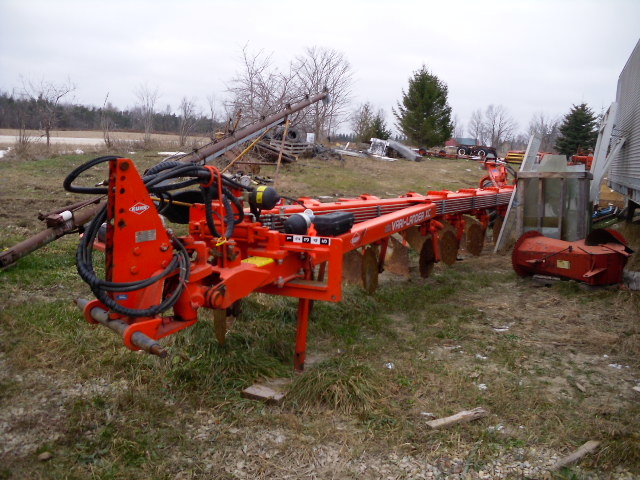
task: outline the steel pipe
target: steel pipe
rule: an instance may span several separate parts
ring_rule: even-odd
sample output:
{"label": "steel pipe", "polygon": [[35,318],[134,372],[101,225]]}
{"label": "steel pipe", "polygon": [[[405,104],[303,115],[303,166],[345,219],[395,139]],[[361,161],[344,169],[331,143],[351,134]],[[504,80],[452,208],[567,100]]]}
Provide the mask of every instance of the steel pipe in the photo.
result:
{"label": "steel pipe", "polygon": [[212,142],[182,156],[171,159],[183,163],[202,161],[205,163],[221,155],[239,144],[252,139],[261,134],[264,130],[279,124],[288,116],[294,113],[322,100],[328,99],[330,93],[325,90],[302,101],[288,106],[283,110],[260,121],[247,126],[219,141]]}
{"label": "steel pipe", "polygon": [[[134,332],[131,336],[131,343],[137,347],[147,352],[162,358],[166,357],[168,353],[160,344],[146,335],[140,332]],[[118,319],[109,319],[109,312],[99,307],[93,307],[89,313],[92,318],[99,323],[113,330],[123,336],[129,325],[125,322]],[[83,311],[89,301],[85,299],[77,298],[76,303]]]}

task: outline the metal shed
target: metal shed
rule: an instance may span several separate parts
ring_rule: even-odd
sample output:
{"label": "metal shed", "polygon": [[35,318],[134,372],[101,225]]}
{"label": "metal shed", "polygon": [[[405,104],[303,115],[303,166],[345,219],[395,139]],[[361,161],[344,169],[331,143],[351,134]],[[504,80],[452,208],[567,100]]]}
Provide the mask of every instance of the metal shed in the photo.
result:
{"label": "metal shed", "polygon": [[618,151],[613,157],[609,171],[608,179],[610,188],[628,197],[635,205],[630,205],[631,209],[640,204],[640,40],[639,40],[619,77],[616,99],[617,111],[615,123],[612,134],[611,150],[614,150],[614,146],[617,142]]}

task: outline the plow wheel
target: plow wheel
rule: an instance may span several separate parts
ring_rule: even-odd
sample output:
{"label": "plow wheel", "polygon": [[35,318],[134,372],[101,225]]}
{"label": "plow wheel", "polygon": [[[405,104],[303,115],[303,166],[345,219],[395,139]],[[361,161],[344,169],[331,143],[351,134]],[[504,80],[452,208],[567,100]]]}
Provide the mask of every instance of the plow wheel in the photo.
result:
{"label": "plow wheel", "polygon": [[425,241],[425,236],[421,235],[419,229],[416,227],[411,227],[406,229],[404,233],[404,237],[406,241],[413,250],[417,252],[420,252]]}
{"label": "plow wheel", "polygon": [[452,265],[457,261],[458,247],[458,242],[455,231],[452,227],[449,226],[440,231],[438,235],[439,236],[440,258],[441,261],[448,265]]}
{"label": "plow wheel", "polygon": [[420,251],[419,262],[419,270],[420,274],[423,278],[427,278],[431,273],[433,269],[435,262],[435,253],[433,248],[432,237],[431,235],[427,235]]}
{"label": "plow wheel", "polygon": [[475,217],[464,215],[466,227],[465,235],[466,239],[465,248],[471,255],[478,256],[480,255],[483,249],[485,235],[481,224]]}
{"label": "plow wheel", "polygon": [[378,260],[375,248],[371,247],[366,248],[362,257],[362,262],[361,277],[364,290],[371,294],[374,293],[378,286]]}
{"label": "plow wheel", "polygon": [[386,256],[385,263],[385,270],[398,275],[409,276],[409,250],[398,240],[394,236],[390,236],[389,245],[391,249],[391,254]]}

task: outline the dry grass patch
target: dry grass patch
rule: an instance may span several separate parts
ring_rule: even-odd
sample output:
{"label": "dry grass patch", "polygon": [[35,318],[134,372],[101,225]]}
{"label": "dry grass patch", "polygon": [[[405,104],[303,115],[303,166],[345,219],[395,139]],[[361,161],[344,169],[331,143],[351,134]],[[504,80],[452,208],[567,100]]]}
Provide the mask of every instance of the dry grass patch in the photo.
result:
{"label": "dry grass patch", "polygon": [[315,365],[304,374],[299,376],[295,379],[287,396],[287,400],[292,402],[296,407],[306,412],[324,407],[348,415],[355,413],[362,414],[372,411],[377,405],[383,393],[383,381],[379,374],[369,366],[349,357],[339,357]]}

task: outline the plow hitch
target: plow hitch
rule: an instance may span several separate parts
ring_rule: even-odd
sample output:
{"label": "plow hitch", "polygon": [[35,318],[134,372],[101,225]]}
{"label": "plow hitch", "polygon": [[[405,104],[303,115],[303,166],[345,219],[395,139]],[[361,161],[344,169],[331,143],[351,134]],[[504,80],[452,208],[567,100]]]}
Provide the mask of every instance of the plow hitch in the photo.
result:
{"label": "plow hitch", "polygon": [[[130,325],[119,319],[110,319],[108,311],[94,304],[98,302],[78,298],[75,303],[82,309],[89,323],[98,323],[109,328],[119,334],[124,336]],[[141,332],[133,332],[130,341],[134,346],[151,354],[164,358],[167,356],[167,351],[156,341]]]}

